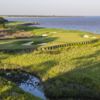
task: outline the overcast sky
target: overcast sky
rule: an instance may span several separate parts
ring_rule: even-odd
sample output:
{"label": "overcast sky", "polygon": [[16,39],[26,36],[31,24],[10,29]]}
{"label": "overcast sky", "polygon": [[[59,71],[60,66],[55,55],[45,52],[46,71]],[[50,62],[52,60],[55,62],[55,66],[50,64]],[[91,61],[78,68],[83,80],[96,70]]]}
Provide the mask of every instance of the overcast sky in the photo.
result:
{"label": "overcast sky", "polygon": [[100,0],[0,0],[0,15],[64,15],[73,16],[71,15],[78,16],[88,16],[86,15],[90,16],[92,15],[93,16],[100,16]]}

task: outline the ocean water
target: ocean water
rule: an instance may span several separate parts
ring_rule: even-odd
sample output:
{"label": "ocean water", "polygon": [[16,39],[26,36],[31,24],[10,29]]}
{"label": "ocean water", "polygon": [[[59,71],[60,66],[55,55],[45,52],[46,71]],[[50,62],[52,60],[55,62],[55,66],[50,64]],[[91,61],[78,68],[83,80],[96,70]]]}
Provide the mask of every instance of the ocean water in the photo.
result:
{"label": "ocean water", "polygon": [[60,28],[70,30],[78,30],[85,31],[89,32],[96,33],[100,34],[100,17],[98,16],[99,17],[95,17],[91,16],[93,17],[48,17],[50,18],[44,17],[40,18],[40,17],[35,18],[29,17],[23,17],[25,18],[19,17],[21,18],[17,17],[13,17],[15,18],[8,17],[7,19],[11,21],[17,21],[32,22],[38,22],[41,24],[36,26],[42,27],[53,28]]}

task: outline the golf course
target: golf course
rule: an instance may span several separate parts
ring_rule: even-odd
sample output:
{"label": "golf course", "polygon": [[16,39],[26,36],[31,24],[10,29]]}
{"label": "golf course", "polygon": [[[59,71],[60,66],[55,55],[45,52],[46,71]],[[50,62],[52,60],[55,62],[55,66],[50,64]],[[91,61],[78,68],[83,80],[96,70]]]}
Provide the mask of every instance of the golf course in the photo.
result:
{"label": "golf course", "polygon": [[[40,81],[41,86],[42,84],[42,92],[43,90],[45,96],[45,100],[100,100],[100,46],[100,35],[89,32],[74,30],[70,30],[51,28],[40,27],[25,25],[21,22],[7,22],[6,24],[6,28],[1,28],[0,35],[0,100],[42,100],[44,99],[40,97],[27,92],[22,89],[16,84],[19,77],[23,77],[19,80],[20,82],[22,78],[26,78],[21,76],[21,72],[29,73],[29,74],[34,76],[38,78]],[[10,78],[9,79],[8,75],[10,74],[6,75],[8,71],[12,73]],[[13,76],[16,80],[12,79]],[[9,32],[7,31],[3,31],[5,30],[9,30]],[[17,75],[20,73],[20,76]]]}

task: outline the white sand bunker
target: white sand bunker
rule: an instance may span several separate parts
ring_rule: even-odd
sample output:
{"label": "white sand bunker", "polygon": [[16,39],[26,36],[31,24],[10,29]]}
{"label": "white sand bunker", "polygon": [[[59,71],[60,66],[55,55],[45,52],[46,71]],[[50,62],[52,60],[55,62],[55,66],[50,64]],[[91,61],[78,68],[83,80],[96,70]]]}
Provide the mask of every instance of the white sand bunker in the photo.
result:
{"label": "white sand bunker", "polygon": [[28,42],[21,45],[28,46],[29,46],[33,44],[33,41],[30,42]]}
{"label": "white sand bunker", "polygon": [[56,32],[51,32],[54,33],[58,33]]}
{"label": "white sand bunker", "polygon": [[49,35],[46,34],[42,34],[43,37],[47,37]]}
{"label": "white sand bunker", "polygon": [[37,44],[40,45],[46,45],[48,43],[39,43],[41,44]]}
{"label": "white sand bunker", "polygon": [[87,35],[82,36],[85,38],[89,38],[89,36]]}
{"label": "white sand bunker", "polygon": [[94,36],[84,35],[83,38],[89,38],[96,39],[98,37]]}
{"label": "white sand bunker", "polygon": [[91,38],[95,39],[98,38],[94,36]]}

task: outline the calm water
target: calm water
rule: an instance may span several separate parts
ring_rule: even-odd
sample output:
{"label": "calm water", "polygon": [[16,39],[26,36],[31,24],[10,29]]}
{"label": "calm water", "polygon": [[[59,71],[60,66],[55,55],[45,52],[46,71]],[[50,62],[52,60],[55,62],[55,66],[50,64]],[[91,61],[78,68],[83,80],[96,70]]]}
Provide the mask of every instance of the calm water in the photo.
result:
{"label": "calm water", "polygon": [[14,83],[20,88],[26,92],[27,92],[37,97],[41,98],[41,100],[47,100],[46,96],[45,98],[45,93],[44,93],[42,84],[39,78],[38,78],[34,76],[29,73],[19,70],[21,69],[16,69],[12,70],[8,69],[7,70],[1,69],[0,76],[5,78],[10,81],[12,81]]}
{"label": "calm water", "polygon": [[76,30],[87,31],[95,33],[99,33],[100,35],[100,17],[65,17],[63,18],[60,17],[56,18],[7,18],[11,21],[18,21],[33,22],[38,22],[41,24],[37,26],[52,28],[61,28],[71,30]]}

